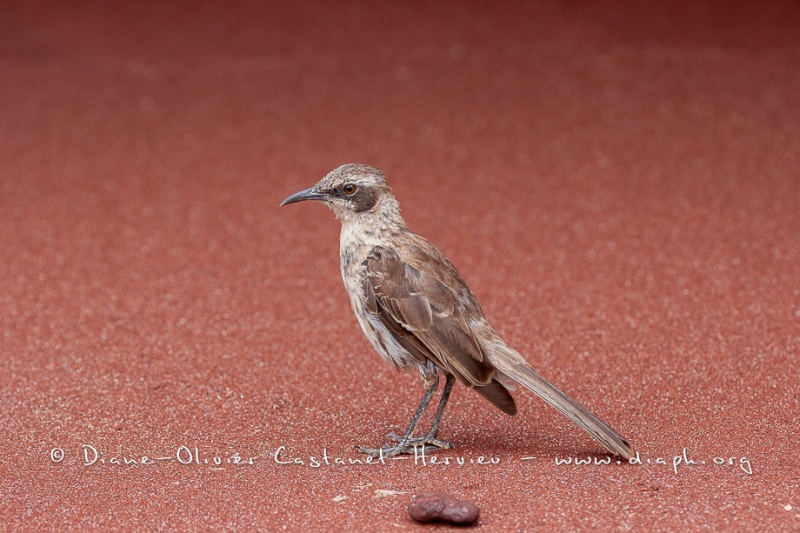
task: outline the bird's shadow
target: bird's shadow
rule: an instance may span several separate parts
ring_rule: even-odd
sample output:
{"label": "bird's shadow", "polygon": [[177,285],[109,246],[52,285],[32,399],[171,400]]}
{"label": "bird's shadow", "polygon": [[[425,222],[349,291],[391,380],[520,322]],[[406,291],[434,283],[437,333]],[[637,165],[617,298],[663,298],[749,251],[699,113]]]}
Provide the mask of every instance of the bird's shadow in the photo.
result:
{"label": "bird's shadow", "polygon": [[493,431],[482,429],[468,430],[463,428],[448,435],[446,433],[441,436],[452,440],[457,448],[448,452],[458,455],[493,456],[504,455],[528,457],[533,456],[540,458],[558,458],[577,457],[583,459],[606,459],[611,455],[600,446],[585,445],[581,443],[573,444],[571,439],[564,439],[560,443],[546,437],[547,432],[527,433],[523,436],[518,432],[503,431],[500,426]]}

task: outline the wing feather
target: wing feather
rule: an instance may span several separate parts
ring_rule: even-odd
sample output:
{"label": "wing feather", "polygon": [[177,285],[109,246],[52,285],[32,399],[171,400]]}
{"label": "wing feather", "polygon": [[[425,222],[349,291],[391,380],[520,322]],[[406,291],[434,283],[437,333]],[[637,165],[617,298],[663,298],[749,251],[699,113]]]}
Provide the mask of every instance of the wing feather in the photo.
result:
{"label": "wing feather", "polygon": [[[474,389],[490,402],[507,414],[514,415],[517,411],[514,400],[507,388],[494,377],[495,369],[486,357],[459,308],[459,293],[425,270],[422,263],[416,266],[402,260],[396,251],[383,247],[375,247],[364,262],[366,273],[363,290],[367,300],[366,309],[379,317],[401,346],[412,355],[418,363],[423,364],[430,360],[468,386]],[[454,268],[442,257],[441,264],[434,265],[442,269],[466,288]],[[478,304],[466,289],[473,305]]]}
{"label": "wing feather", "polygon": [[401,339],[414,348],[412,355],[430,359],[468,385],[475,386],[487,385],[491,380],[494,369],[485,357],[478,342],[458,308],[457,295],[439,280],[401,260],[396,251],[377,246],[366,259],[365,293],[368,299],[367,308],[379,315],[396,338]]}

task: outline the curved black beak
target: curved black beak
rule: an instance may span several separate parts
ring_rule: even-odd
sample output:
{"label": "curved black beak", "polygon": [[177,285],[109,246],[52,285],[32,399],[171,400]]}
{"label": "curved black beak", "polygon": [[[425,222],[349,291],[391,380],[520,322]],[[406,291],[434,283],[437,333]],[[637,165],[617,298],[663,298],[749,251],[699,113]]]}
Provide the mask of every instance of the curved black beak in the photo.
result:
{"label": "curved black beak", "polygon": [[308,189],[300,191],[296,193],[291,195],[281,202],[280,206],[288,205],[289,204],[309,200],[323,200],[327,199],[327,195],[318,191],[313,187]]}

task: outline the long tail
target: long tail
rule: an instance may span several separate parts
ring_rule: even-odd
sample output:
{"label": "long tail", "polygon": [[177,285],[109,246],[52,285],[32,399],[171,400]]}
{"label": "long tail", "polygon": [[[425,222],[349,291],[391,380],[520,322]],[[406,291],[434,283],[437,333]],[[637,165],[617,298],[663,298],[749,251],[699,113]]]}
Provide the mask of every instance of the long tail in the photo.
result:
{"label": "long tail", "polygon": [[635,457],[635,453],[629,441],[571,397],[547,381],[528,365],[520,355],[506,346],[498,347],[501,353],[499,357],[493,357],[492,361],[499,372],[503,376],[517,382],[536,394],[553,407],[565,415],[610,451],[628,460]]}

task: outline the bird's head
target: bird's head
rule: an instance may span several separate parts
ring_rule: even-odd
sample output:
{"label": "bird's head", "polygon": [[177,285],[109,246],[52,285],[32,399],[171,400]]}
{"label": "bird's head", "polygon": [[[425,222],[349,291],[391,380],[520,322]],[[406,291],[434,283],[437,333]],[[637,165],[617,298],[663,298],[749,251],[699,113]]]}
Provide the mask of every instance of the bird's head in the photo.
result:
{"label": "bird's head", "polygon": [[314,200],[323,202],[334,212],[336,216],[344,221],[352,220],[364,216],[379,215],[399,218],[399,207],[380,169],[360,164],[345,164],[333,170],[313,187],[298,192],[288,197],[280,204],[281,206],[307,200]]}

